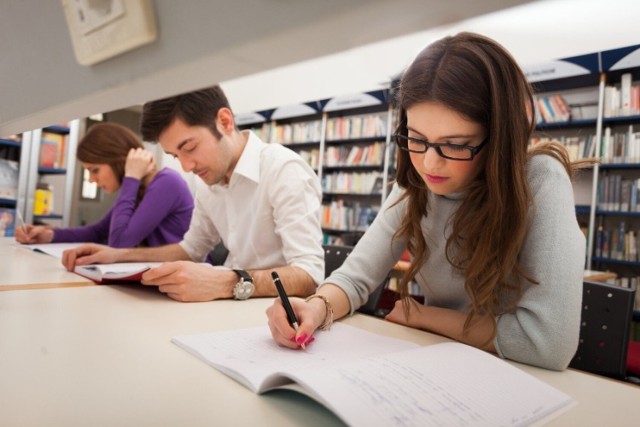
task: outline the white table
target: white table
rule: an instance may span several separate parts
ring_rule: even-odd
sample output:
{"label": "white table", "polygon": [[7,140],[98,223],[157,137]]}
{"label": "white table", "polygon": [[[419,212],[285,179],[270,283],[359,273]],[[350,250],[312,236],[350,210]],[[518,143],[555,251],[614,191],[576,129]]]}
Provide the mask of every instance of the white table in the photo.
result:
{"label": "white table", "polygon": [[79,275],[66,271],[59,258],[45,254],[35,252],[17,242],[11,237],[0,237],[0,290],[29,289],[61,287],[92,286],[93,282]]}
{"label": "white table", "polygon": [[[271,298],[242,301],[227,300],[202,303],[182,303],[171,300],[154,288],[137,285],[107,286],[100,285],[65,288],[8,290],[0,293],[0,426],[200,426],[223,425],[324,426],[342,424],[335,416],[315,402],[294,392],[280,391],[257,395],[169,342],[172,336],[263,325],[267,321],[263,310],[271,304]],[[552,421],[552,425],[638,425],[637,405],[640,401],[640,387],[573,370],[555,372],[519,364],[514,364],[573,397],[580,403]],[[393,324],[373,317],[358,314],[343,321],[358,327],[426,345],[447,340],[443,337]],[[2,267],[2,276],[15,277],[13,270],[32,269],[41,264],[44,255],[26,252],[29,256],[19,256],[19,262]]]}

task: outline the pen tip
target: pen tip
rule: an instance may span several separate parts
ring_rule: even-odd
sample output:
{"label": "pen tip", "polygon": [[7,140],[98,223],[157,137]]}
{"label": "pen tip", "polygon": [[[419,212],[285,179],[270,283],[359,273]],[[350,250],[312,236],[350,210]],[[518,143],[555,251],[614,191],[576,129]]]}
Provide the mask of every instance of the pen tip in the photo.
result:
{"label": "pen tip", "polygon": [[270,273],[272,274],[271,275],[274,280],[279,278],[278,274],[276,274],[278,273],[274,271]]}

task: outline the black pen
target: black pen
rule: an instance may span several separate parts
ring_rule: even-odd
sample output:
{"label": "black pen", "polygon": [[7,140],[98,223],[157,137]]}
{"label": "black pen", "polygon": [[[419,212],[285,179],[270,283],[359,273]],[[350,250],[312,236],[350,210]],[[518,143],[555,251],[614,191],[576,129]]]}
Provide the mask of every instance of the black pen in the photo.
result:
{"label": "black pen", "polygon": [[[298,322],[288,297],[285,291],[279,276],[277,272],[273,271],[271,275],[281,300],[283,306],[287,315],[288,321],[291,325],[297,332],[299,326]],[[300,345],[304,349],[306,348],[304,343]]]}

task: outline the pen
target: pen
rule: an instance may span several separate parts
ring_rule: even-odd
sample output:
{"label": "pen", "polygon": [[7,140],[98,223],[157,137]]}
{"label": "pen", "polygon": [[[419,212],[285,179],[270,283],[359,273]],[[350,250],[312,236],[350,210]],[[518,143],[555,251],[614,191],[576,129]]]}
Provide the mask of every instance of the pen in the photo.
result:
{"label": "pen", "polygon": [[28,232],[26,224],[20,212],[20,210],[16,210],[17,218],[17,219],[20,223],[19,227],[22,228],[22,229],[26,236],[27,234],[28,236]]}
{"label": "pen", "polygon": [[[289,322],[296,331],[298,330],[299,326],[298,322],[288,297],[285,291],[279,276],[277,272],[273,271],[271,275],[286,313]],[[306,345],[304,343],[300,345],[304,350]]]}

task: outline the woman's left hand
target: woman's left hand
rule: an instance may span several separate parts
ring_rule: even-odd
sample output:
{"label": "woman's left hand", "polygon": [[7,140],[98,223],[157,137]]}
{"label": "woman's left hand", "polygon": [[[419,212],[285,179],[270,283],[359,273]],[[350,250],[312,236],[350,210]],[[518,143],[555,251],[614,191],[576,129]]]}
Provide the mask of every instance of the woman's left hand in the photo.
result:
{"label": "woman's left hand", "polygon": [[125,176],[134,178],[140,180],[155,169],[155,160],[153,155],[151,152],[141,148],[132,148],[129,152],[125,164]]}

